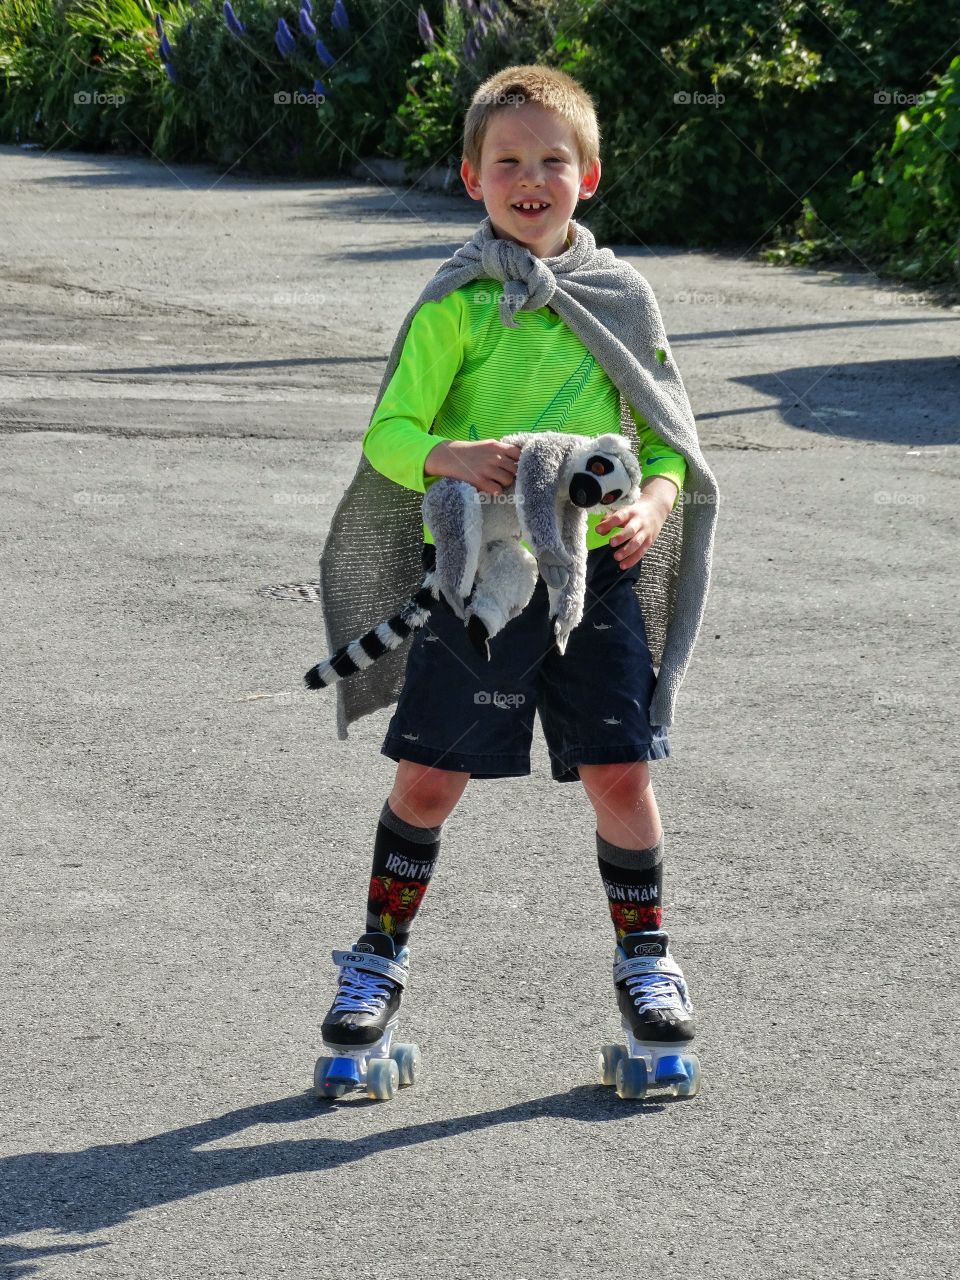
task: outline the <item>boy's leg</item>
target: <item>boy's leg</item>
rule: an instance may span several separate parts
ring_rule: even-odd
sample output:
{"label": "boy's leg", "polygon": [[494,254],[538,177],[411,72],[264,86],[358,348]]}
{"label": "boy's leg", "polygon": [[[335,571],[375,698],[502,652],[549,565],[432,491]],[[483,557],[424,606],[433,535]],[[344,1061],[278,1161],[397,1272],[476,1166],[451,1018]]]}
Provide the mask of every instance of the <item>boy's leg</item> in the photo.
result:
{"label": "boy's leg", "polygon": [[647,762],[640,761],[624,764],[579,766],[579,773],[597,816],[596,838],[599,867],[618,941],[629,932],[660,929],[662,922],[662,868],[663,846],[662,829]]}
{"label": "boy's leg", "polygon": [[441,827],[462,795],[469,779],[468,774],[420,765],[401,759],[398,766],[394,787],[382,810],[377,828],[368,897],[366,926],[368,931],[380,931],[393,937],[395,949],[404,946],[439,857]]}
{"label": "boy's leg", "polygon": [[408,934],[436,864],[443,821],[455,807],[470,776],[400,760],[392,794],[382,809],[375,839],[373,863],[368,894],[366,930],[349,952],[334,952],[334,960],[342,967],[337,994],[321,1028],[324,1041],[330,1048],[365,1050],[379,1042],[396,1020],[409,967]]}
{"label": "boy's leg", "polygon": [[615,964],[615,981],[618,1003],[625,1022],[638,1041],[686,1043],[695,1037],[692,1006],[683,973],[669,949],[669,937],[662,929],[662,830],[646,762],[624,764],[579,766],[580,777],[597,814],[596,840],[599,866],[618,943]]}

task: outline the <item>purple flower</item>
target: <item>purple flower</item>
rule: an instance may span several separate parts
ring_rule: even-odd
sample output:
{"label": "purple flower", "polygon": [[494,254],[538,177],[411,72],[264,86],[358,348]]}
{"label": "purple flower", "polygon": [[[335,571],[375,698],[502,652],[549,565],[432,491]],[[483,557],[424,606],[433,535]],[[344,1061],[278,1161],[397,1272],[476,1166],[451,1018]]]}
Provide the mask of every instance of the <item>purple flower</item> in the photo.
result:
{"label": "purple flower", "polygon": [[295,39],[284,18],[280,17],[278,21],[275,37],[277,46],[282,56],[288,57],[294,53],[296,46]]}
{"label": "purple flower", "polygon": [[331,15],[331,22],[334,27],[339,30],[347,30],[349,27],[349,18],[342,0],[336,0]]}
{"label": "purple flower", "polygon": [[421,6],[418,10],[417,16],[418,30],[420,37],[426,45],[431,46],[435,43],[435,36],[425,9]]}
{"label": "purple flower", "polygon": [[155,27],[158,37],[162,37],[164,34],[164,27],[163,20],[160,14],[156,14],[155,17]]}
{"label": "purple flower", "polygon": [[493,21],[493,11],[487,3],[482,3],[480,6],[480,14],[488,23]]}
{"label": "purple flower", "polygon": [[167,35],[163,34],[159,43],[159,50],[161,58],[165,62],[172,62],[172,51]]}
{"label": "purple flower", "polygon": [[305,11],[312,16],[312,0],[301,0],[301,10]]}
{"label": "purple flower", "polygon": [[223,9],[224,16],[228,27],[235,36],[240,36],[244,34],[246,30],[246,26],[238,20],[232,6],[229,0],[224,0]]}
{"label": "purple flower", "polygon": [[322,40],[318,38],[315,44],[315,48],[317,56],[323,66],[328,67],[333,65],[336,60]]}
{"label": "purple flower", "polygon": [[471,62],[475,61],[476,53],[474,30],[471,28],[466,37],[463,47],[463,54],[466,61]]}
{"label": "purple flower", "polygon": [[487,23],[481,18],[477,21],[475,30],[477,38],[477,44],[487,34]]}
{"label": "purple flower", "polygon": [[178,78],[174,67],[169,62],[165,62],[162,64],[169,79],[174,83],[178,83]]}
{"label": "purple flower", "polygon": [[309,14],[304,8],[299,11],[299,24],[301,32],[307,37],[313,39],[317,38],[317,30]]}
{"label": "purple flower", "polygon": [[313,83],[313,93],[326,97],[326,89],[322,81],[316,79]]}

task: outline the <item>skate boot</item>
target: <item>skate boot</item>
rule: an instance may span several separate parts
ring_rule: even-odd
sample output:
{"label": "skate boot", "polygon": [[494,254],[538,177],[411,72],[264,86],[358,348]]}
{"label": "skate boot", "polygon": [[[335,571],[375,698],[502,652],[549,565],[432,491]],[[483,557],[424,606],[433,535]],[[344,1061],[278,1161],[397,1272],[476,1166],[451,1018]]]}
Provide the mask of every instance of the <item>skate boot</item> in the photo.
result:
{"label": "skate boot", "polygon": [[600,1057],[600,1079],[604,1085],[615,1085],[620,1098],[642,1098],[650,1088],[668,1088],[674,1096],[694,1097],[700,1087],[700,1065],[696,1054],[689,1051],[695,1033],[692,1005],[682,970],[670,952],[668,935],[661,930],[626,934],[615,951],[614,979],[627,1045],[603,1045]]}
{"label": "skate boot", "polygon": [[391,1099],[399,1086],[414,1084],[420,1054],[416,1045],[395,1043],[402,994],[407,982],[409,963],[407,947],[396,950],[393,939],[383,932],[368,932],[348,951],[333,951],[333,961],[341,968],[337,994],[321,1028],[324,1046],[332,1053],[318,1058],[314,1073],[314,1091],[321,1098],[339,1098],[355,1087],[365,1089],[369,1097],[382,1102]]}

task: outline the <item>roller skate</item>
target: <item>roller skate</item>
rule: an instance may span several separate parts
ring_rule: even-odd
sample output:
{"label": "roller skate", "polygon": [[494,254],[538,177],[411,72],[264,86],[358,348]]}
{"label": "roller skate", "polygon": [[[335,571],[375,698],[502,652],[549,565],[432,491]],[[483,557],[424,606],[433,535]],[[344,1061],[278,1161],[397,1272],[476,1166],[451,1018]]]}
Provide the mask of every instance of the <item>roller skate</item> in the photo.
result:
{"label": "roller skate", "polygon": [[666,1088],[676,1097],[694,1097],[700,1090],[700,1064],[697,1055],[689,1051],[695,1033],[690,996],[680,967],[669,951],[669,936],[661,930],[626,934],[616,949],[613,973],[626,1044],[604,1044],[599,1055],[600,1082],[604,1085],[613,1085],[621,1099],[643,1099],[650,1089]]}
{"label": "roller skate", "polygon": [[371,1099],[388,1102],[399,1087],[414,1084],[420,1057],[416,1044],[394,1043],[402,994],[407,982],[410,956],[406,946],[397,951],[392,938],[383,932],[368,932],[348,951],[333,951],[333,961],[341,968],[337,994],[321,1028],[324,1047],[332,1052],[318,1058],[314,1072],[314,1093],[320,1098],[337,1099],[355,1088],[364,1089]]}

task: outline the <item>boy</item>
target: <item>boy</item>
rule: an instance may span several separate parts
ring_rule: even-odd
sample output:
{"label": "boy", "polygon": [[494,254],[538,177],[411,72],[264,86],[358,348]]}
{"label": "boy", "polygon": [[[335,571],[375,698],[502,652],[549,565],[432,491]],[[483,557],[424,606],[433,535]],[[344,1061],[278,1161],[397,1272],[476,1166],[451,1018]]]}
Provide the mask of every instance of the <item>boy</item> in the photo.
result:
{"label": "boy", "polygon": [[[526,610],[492,640],[490,662],[479,660],[453,611],[439,604],[412,642],[397,706],[381,752],[398,762],[395,782],[379,818],[367,904],[366,931],[350,952],[333,953],[341,969],[338,991],[321,1029],[327,1048],[346,1054],[378,1044],[395,1021],[408,969],[408,934],[438,859],[441,829],[470,779],[528,775],[534,708],[540,715],[555,781],[582,781],[597,816],[597,857],[617,940],[615,990],[625,1026],[640,1040],[686,1045],[694,1036],[691,1000],[662,926],[662,830],[647,761],[667,757],[671,706],[703,612],[715,515],[716,483],[703,460],[682,383],[670,361],[658,310],[646,282],[570,218],[579,200],[593,197],[600,181],[599,132],[591,98],[570,75],[545,67],[520,65],[497,73],[477,90],[465,121],[462,178],[472,200],[483,201],[488,217],[472,241],[440,270],[447,282],[412,311],[397,341],[363,445],[364,460],[333,521],[344,525],[354,491],[376,484],[386,530],[401,492],[416,505],[424,568],[432,567],[431,535],[419,518],[420,495],[441,476],[456,477],[495,499],[514,480],[520,450],[499,444],[499,437],[519,430],[563,430],[589,436],[620,430],[620,392],[630,385],[684,450],[670,447],[631,403],[644,479],[636,504],[589,516],[586,610],[562,657],[553,646],[543,578]],[[655,675],[635,587],[641,562],[685,488],[689,470],[694,478],[691,507],[683,512],[687,562],[681,566],[676,627],[671,620],[659,676]],[[322,560],[327,621],[341,607],[341,635],[329,628],[333,649],[357,631],[358,612],[339,600],[371,557],[358,555],[338,586],[333,574],[348,541],[332,531]],[[357,715],[393,700],[396,692],[384,687]]]}

